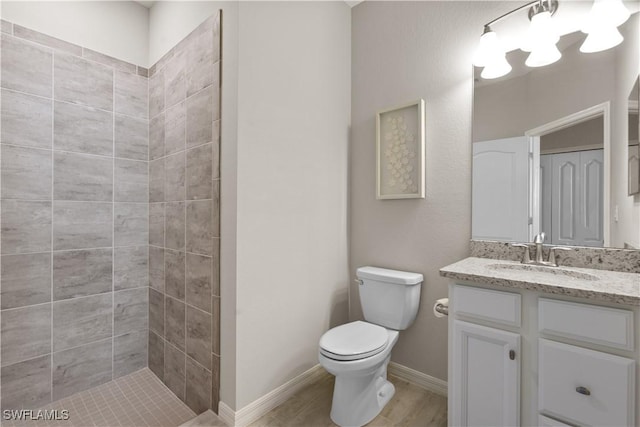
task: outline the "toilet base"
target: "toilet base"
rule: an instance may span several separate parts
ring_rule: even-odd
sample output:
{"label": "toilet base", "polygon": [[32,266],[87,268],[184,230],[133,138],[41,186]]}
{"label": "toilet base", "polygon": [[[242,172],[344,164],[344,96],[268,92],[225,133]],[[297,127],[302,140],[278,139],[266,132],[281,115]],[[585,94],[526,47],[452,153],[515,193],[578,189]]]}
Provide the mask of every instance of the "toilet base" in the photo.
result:
{"label": "toilet base", "polygon": [[395,388],[392,383],[387,380],[387,365],[390,359],[386,359],[380,368],[373,373],[361,376],[340,375],[336,376],[330,417],[334,423],[342,427],[359,427],[368,423],[378,415],[395,394]]}

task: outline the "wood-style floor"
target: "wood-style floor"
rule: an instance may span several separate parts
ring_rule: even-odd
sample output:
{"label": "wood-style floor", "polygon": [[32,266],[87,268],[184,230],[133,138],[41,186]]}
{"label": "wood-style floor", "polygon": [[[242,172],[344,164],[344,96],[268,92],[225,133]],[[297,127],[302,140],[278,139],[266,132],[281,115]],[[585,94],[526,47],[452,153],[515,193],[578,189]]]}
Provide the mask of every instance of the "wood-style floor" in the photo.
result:
{"label": "wood-style floor", "polygon": [[[447,427],[447,397],[440,396],[390,375],[390,381],[396,386],[396,392],[393,398],[380,414],[366,426],[375,427]],[[334,377],[326,373],[315,382],[305,387],[289,399],[253,423],[250,427],[332,427],[336,426],[331,420],[329,415],[331,406]],[[195,426],[225,426],[222,422],[211,412],[200,415],[201,423],[192,422],[184,425]]]}

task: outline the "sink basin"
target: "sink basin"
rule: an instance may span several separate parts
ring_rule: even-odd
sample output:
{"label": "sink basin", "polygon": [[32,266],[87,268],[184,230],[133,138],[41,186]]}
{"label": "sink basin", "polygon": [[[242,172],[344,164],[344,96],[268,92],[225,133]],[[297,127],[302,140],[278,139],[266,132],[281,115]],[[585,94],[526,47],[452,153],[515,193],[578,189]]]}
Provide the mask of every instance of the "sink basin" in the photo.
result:
{"label": "sink basin", "polygon": [[519,272],[544,273],[543,274],[576,279],[592,281],[601,280],[598,276],[588,273],[581,272],[573,270],[568,270],[561,267],[551,267],[535,265],[519,264],[492,264],[486,267],[495,270],[507,270]]}

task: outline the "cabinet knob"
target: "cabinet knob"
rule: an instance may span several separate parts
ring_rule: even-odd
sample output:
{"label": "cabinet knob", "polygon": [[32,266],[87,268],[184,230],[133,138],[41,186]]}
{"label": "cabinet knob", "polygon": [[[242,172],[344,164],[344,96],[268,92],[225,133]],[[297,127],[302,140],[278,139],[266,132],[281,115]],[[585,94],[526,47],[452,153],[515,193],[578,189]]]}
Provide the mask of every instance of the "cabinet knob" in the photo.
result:
{"label": "cabinet knob", "polygon": [[515,360],[516,355],[514,350],[510,350],[509,352],[509,356],[510,360]]}
{"label": "cabinet knob", "polygon": [[576,388],[576,392],[583,395],[590,396],[591,394],[590,390],[588,388],[581,386],[580,386]]}

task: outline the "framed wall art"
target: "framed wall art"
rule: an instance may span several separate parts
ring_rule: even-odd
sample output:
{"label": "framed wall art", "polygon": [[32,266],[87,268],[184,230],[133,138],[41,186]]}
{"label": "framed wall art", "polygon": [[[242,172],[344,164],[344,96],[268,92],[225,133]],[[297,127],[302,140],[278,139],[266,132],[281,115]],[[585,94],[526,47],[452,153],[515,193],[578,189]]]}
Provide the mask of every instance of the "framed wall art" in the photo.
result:
{"label": "framed wall art", "polygon": [[425,198],[425,104],[423,98],[417,101],[412,103],[378,112],[376,118],[376,157],[377,161],[376,186],[376,199],[396,199]]}

